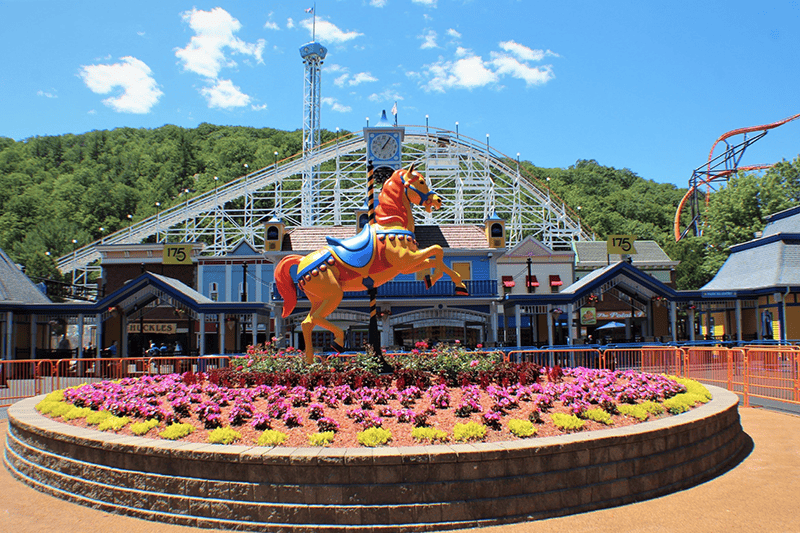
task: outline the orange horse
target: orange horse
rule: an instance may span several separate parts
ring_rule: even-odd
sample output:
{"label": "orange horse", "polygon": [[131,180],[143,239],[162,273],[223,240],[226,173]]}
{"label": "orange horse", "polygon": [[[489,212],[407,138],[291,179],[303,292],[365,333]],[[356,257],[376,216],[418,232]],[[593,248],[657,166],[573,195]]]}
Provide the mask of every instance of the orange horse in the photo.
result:
{"label": "orange horse", "polygon": [[313,361],[312,331],[317,325],[332,332],[334,336],[333,348],[342,352],[344,344],[344,331],[326,319],[339,305],[345,291],[360,291],[371,286],[375,288],[393,279],[396,275],[434,269],[425,279],[428,289],[446,273],[454,281],[456,294],[469,295],[459,274],[444,264],[442,248],[437,244],[418,251],[414,230],[414,220],[410,204],[421,205],[428,211],[441,208],[442,201],[438,194],[430,190],[424,177],[412,167],[407,170],[403,169],[395,171],[380,192],[378,205],[375,209],[375,220],[353,237],[342,240],[327,237],[328,245],[306,256],[290,255],[280,260],[274,272],[278,290],[284,300],[283,317],[290,315],[297,303],[296,286],[301,287],[311,303],[311,309],[301,325],[305,344],[305,356],[308,363]]}

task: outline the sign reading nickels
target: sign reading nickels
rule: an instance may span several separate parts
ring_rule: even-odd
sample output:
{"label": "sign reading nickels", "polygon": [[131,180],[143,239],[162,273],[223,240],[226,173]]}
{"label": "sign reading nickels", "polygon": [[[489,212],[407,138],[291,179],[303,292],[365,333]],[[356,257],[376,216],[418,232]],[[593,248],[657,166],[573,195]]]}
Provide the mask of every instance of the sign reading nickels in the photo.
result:
{"label": "sign reading nickels", "polygon": [[[149,334],[173,334],[177,333],[177,323],[146,323],[144,325],[144,333]],[[127,333],[140,333],[140,322],[130,322],[127,326]]]}

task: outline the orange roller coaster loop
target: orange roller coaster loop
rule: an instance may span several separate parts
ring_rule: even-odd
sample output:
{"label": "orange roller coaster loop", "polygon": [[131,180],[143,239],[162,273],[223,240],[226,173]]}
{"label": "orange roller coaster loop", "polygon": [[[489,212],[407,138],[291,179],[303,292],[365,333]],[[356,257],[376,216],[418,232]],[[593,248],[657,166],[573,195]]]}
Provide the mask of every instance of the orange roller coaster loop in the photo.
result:
{"label": "orange roller coaster loop", "polygon": [[[770,130],[792,121],[800,117],[800,113],[770,124],[734,129],[720,136],[713,144],[709,154],[708,162],[694,171],[689,183],[689,189],[678,205],[674,221],[674,234],[676,242],[681,240],[694,227],[695,235],[699,234],[698,226],[699,210],[697,196],[702,185],[706,185],[706,203],[710,195],[710,184],[715,181],[728,179],[730,175],[740,171],[751,171],[771,168],[774,164],[765,164],[745,166],[739,166],[738,163],[745,149],[751,144],[765,135]],[[712,157],[718,144],[736,135],[745,135],[743,142],[733,147],[729,146],[725,153],[716,158]],[[681,215],[686,204],[689,200],[693,200],[693,219],[685,229],[681,232]],[[760,133],[755,137],[751,139],[746,139],[747,133]],[[717,170],[719,166],[724,166],[724,168]]]}

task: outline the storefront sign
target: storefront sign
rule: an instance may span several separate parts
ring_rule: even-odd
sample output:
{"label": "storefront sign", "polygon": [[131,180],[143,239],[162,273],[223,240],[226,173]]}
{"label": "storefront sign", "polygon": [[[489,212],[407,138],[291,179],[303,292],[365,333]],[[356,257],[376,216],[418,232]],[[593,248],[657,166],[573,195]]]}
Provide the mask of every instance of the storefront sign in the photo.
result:
{"label": "storefront sign", "polygon": [[163,258],[162,260],[163,264],[192,264],[191,254],[192,246],[191,244],[165,244],[163,250]]}
{"label": "storefront sign", "polygon": [[607,254],[636,254],[637,252],[634,246],[634,242],[636,239],[636,235],[609,235],[607,241]]}
{"label": "storefront sign", "polygon": [[[149,334],[177,334],[177,324],[173,323],[152,323],[144,322],[144,333]],[[140,333],[140,322],[132,322],[127,324],[127,332],[130,334]]]}
{"label": "storefront sign", "polygon": [[595,325],[597,321],[597,313],[595,307],[585,307],[580,310],[581,325]]}

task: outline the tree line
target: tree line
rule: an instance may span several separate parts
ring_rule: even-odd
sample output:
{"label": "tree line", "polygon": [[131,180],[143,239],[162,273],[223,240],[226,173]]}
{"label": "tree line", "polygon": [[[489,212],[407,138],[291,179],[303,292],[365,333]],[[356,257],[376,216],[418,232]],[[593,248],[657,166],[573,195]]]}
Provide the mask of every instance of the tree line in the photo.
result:
{"label": "tree line", "polygon": [[[185,199],[187,195],[199,194],[214,188],[216,175],[220,185],[253,171],[275,163],[277,151],[279,160],[302,151],[302,131],[202,124],[193,129],[169,125],[154,129],[119,128],[76,135],[38,136],[18,141],[0,136],[0,246],[13,260],[25,266],[28,275],[60,280],[54,259]],[[593,160],[580,160],[568,168],[541,168],[523,161],[523,172],[545,182],[573,210],[580,206],[580,219],[603,241],[608,234],[634,234],[640,239],[657,241],[672,259],[681,261],[678,271],[678,287],[684,289],[698,288],[711,279],[727,257],[729,247],[753,238],[754,233],[763,229],[765,216],[796,204],[800,198],[800,157],[791,162],[784,161],[764,173],[736,175],[723,189],[713,193],[703,215],[704,235],[673,242],[672,225],[675,211],[686,189],[645,179],[628,169],[606,167]],[[323,131],[323,143],[335,137],[335,133]]]}

